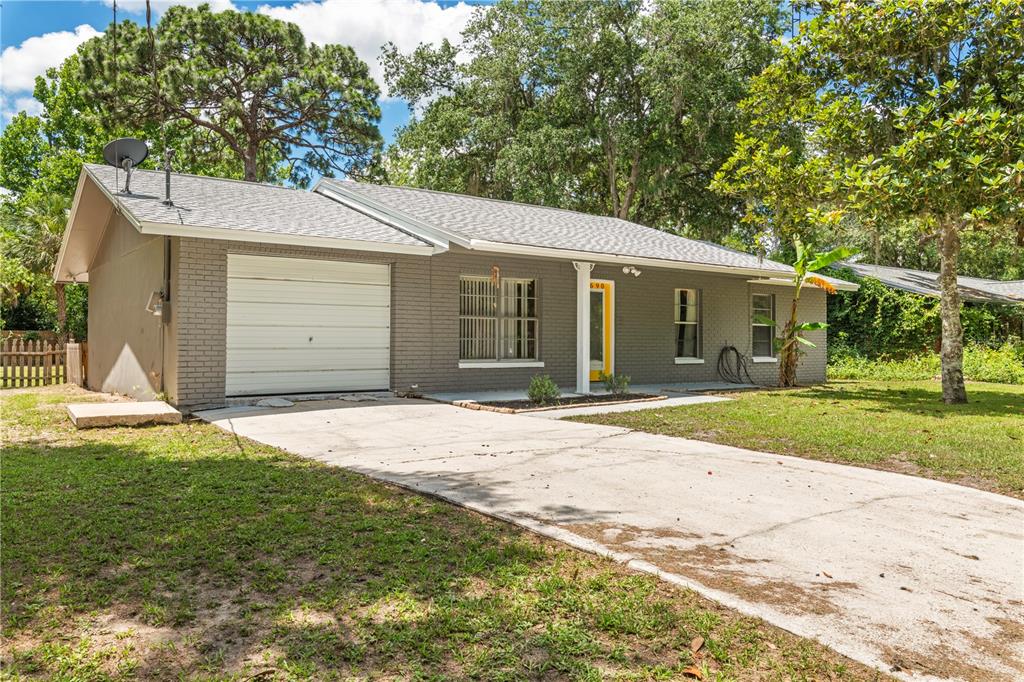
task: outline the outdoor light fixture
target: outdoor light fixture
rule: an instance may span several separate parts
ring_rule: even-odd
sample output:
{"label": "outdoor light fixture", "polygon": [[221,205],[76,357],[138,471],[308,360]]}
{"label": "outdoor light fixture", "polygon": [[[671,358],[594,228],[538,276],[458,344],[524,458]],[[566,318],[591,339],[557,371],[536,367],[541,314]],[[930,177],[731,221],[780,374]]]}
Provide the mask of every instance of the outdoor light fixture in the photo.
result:
{"label": "outdoor light fixture", "polygon": [[621,271],[625,274],[631,274],[635,277],[639,277],[642,273],[641,270],[633,266],[624,266]]}

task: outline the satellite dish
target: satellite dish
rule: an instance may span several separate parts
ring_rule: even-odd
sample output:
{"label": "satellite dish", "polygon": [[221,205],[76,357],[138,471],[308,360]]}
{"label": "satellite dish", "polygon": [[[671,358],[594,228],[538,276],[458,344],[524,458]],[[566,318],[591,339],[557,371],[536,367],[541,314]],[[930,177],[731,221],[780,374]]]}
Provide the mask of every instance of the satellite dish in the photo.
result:
{"label": "satellite dish", "polygon": [[123,192],[130,194],[130,177],[132,169],[140,164],[148,157],[149,149],[145,142],[134,138],[121,138],[110,142],[104,147],[103,154],[104,158],[108,164],[126,171],[126,183]]}

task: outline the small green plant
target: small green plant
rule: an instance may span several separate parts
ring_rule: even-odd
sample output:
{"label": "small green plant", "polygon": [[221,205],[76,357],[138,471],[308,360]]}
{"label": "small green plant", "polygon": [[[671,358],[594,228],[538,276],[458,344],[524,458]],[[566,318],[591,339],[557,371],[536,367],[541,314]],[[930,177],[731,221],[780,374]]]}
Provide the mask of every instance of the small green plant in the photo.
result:
{"label": "small green plant", "polygon": [[556,383],[547,375],[534,375],[531,380],[528,388],[527,395],[531,402],[541,405],[557,400],[560,396],[560,390]]}
{"label": "small green plant", "polygon": [[[938,353],[927,352],[900,358],[885,357],[872,359],[853,353],[832,359],[828,366],[828,379],[833,380],[912,381],[933,379],[941,375],[941,362]],[[966,345],[964,351],[964,372],[967,380],[1012,384],[1024,384],[1024,345],[1011,340],[996,348],[980,344]]]}
{"label": "small green plant", "polygon": [[612,373],[610,374],[602,372],[599,377],[608,392],[614,395],[622,395],[628,393],[630,385],[631,379],[629,375]]}

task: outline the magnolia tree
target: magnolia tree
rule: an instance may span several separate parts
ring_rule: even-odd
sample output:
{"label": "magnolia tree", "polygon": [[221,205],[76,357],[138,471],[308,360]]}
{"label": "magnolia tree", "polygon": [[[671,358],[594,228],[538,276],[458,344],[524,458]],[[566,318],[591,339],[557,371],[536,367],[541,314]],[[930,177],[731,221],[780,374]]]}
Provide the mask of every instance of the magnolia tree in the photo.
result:
{"label": "magnolia tree", "polygon": [[746,218],[775,233],[813,235],[818,239],[835,234],[842,220],[852,218],[880,228],[910,222],[939,245],[942,331],[942,390],[945,403],[966,402],[962,365],[963,350],[957,277],[961,238],[969,231],[989,231],[995,240],[1024,242],[1024,4],[1010,0],[962,0],[940,3],[923,0],[880,0],[870,3],[813,3],[813,16],[783,48],[780,57],[756,78],[744,106],[753,122],[716,178],[717,189],[746,198]]}

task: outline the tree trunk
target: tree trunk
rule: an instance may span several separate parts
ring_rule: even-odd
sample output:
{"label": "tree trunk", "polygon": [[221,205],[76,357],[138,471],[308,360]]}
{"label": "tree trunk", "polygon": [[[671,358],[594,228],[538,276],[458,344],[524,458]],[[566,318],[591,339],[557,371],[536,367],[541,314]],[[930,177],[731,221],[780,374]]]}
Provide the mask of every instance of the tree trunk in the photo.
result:
{"label": "tree trunk", "polygon": [[251,149],[250,152],[243,157],[244,171],[244,180],[252,182],[256,182],[258,180],[257,169],[257,153]]}
{"label": "tree trunk", "polygon": [[781,387],[791,387],[796,385],[796,371],[798,350],[797,346],[798,342],[795,340],[799,297],[799,289],[795,289],[791,309],[790,318],[784,328],[782,336],[783,344],[780,350],[779,367],[779,382]]}
{"label": "tree trunk", "polygon": [[67,313],[65,287],[65,283],[61,282],[54,282],[54,288],[56,307],[56,312],[59,338],[64,342],[68,341],[67,318]]}
{"label": "tree trunk", "polygon": [[963,331],[960,314],[961,302],[957,284],[957,263],[960,249],[959,226],[955,221],[948,219],[942,221],[940,240],[940,287],[941,291],[940,304],[941,328],[941,376],[943,401],[948,404],[967,403],[967,398],[963,374]]}

